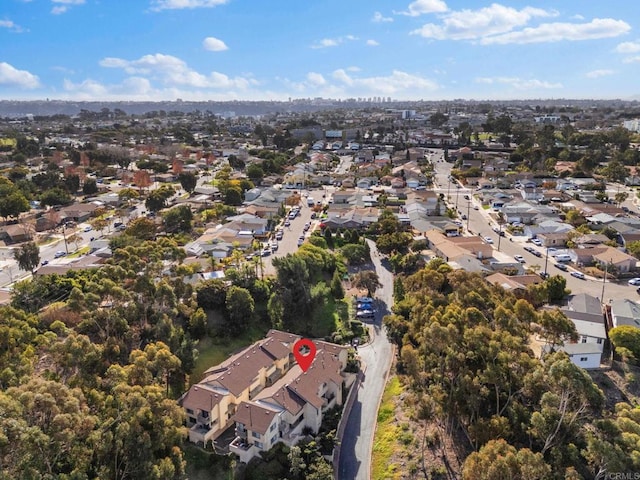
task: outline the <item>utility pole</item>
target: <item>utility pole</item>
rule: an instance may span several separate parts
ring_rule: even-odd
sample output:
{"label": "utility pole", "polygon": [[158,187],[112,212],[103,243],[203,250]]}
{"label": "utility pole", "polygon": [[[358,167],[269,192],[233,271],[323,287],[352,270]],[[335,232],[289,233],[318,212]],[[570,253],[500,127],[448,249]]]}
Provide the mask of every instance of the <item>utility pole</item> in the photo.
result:
{"label": "utility pole", "polygon": [[547,271],[548,260],[549,254],[549,248],[547,245],[546,250],[546,254],[545,263],[544,272],[546,275],[544,276],[548,276]]}
{"label": "utility pole", "polygon": [[467,212],[467,231],[469,231],[470,214],[471,198],[471,196],[468,201]]}
{"label": "utility pole", "polygon": [[66,235],[66,226],[67,225],[63,224],[63,236],[65,245],[65,249],[67,256],[68,254],[68,247]]}
{"label": "utility pole", "polygon": [[606,263],[605,264],[605,269],[602,286],[601,297],[601,304],[605,304],[604,298],[605,288],[606,281],[607,277],[609,263],[612,262],[612,258],[611,261]]}

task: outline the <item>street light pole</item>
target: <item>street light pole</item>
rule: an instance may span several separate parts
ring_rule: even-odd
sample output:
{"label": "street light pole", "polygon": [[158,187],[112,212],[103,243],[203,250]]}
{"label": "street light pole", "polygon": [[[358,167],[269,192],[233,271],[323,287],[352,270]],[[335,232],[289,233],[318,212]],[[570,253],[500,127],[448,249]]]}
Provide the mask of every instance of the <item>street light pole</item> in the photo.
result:
{"label": "street light pole", "polygon": [[467,231],[469,231],[470,213],[471,200],[470,198],[468,202],[467,215]]}

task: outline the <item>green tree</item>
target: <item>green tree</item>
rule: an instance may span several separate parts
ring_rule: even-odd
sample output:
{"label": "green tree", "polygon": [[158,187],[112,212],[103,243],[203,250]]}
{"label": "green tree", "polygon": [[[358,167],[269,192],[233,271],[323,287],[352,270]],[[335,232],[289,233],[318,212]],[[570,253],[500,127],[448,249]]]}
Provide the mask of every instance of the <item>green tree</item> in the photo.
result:
{"label": "green tree", "polygon": [[550,466],[545,463],[543,456],[539,453],[535,453],[528,449],[522,449],[518,450],[503,439],[489,441],[478,452],[474,452],[464,461],[462,476],[463,480],[485,480],[512,479],[543,480],[547,478],[551,472]]}
{"label": "green tree", "polygon": [[175,191],[173,187],[169,185],[164,185],[159,188],[150,192],[145,202],[147,209],[153,212],[157,212],[162,209],[166,207],[166,202],[171,196],[175,194]]}
{"label": "green tree", "polygon": [[351,282],[354,287],[358,288],[367,289],[367,295],[370,296],[381,286],[378,276],[376,272],[372,270],[364,270],[356,273],[352,276]]}
{"label": "green tree", "polygon": [[235,335],[242,333],[250,325],[253,315],[255,307],[254,301],[249,290],[234,285],[228,289],[226,297],[226,305],[227,313],[229,318],[228,327],[229,332]]}
{"label": "green tree", "polygon": [[331,283],[331,291],[334,298],[338,299],[342,299],[345,294],[344,288],[342,282],[341,276],[337,269],[336,270],[333,275]]}
{"label": "green tree", "polygon": [[125,234],[140,240],[151,240],[155,238],[156,232],[156,225],[154,221],[150,219],[144,217],[141,217],[131,220],[124,232]]}
{"label": "green tree", "polygon": [[565,341],[577,341],[578,336],[576,331],[575,324],[559,309],[553,310],[545,310],[539,313],[539,317],[537,322],[541,328],[540,334],[547,342],[553,346],[559,345],[563,345]]}
{"label": "green tree", "polygon": [[254,183],[259,184],[264,176],[264,172],[262,167],[258,164],[250,164],[246,170],[246,174]]}
{"label": "green tree", "polygon": [[98,188],[96,180],[91,178],[89,178],[84,181],[82,189],[83,194],[88,195],[93,195],[97,193],[98,193]]}
{"label": "green tree", "polygon": [[196,291],[196,297],[198,305],[205,310],[211,310],[220,309],[225,306],[228,287],[224,281],[219,279],[212,279],[210,280],[206,280],[198,284]]}
{"label": "green tree", "polygon": [[59,187],[55,187],[49,189],[42,193],[40,197],[40,201],[42,206],[53,206],[66,205],[72,202],[72,198],[67,191]]}
{"label": "green tree", "polygon": [[559,275],[555,275],[548,278],[544,282],[548,296],[548,300],[550,303],[562,301],[562,300],[569,292],[566,288],[566,280],[563,276]]}
{"label": "green tree", "polygon": [[13,254],[14,258],[18,263],[18,266],[21,270],[28,271],[33,274],[34,271],[38,266],[40,262],[40,255],[39,248],[33,241],[23,243],[20,248],[14,250]]}
{"label": "green tree", "polygon": [[609,337],[613,345],[616,349],[625,348],[632,354],[635,359],[640,359],[640,328],[628,325],[622,325],[609,330]]}
{"label": "green tree", "polygon": [[166,211],[163,215],[163,221],[165,229],[168,233],[181,232],[190,232],[192,228],[193,214],[189,205],[181,205]]}
{"label": "green tree", "polygon": [[195,174],[190,172],[183,172],[178,175],[178,180],[181,184],[182,188],[190,194],[192,194],[195,189],[197,185],[197,178]]}

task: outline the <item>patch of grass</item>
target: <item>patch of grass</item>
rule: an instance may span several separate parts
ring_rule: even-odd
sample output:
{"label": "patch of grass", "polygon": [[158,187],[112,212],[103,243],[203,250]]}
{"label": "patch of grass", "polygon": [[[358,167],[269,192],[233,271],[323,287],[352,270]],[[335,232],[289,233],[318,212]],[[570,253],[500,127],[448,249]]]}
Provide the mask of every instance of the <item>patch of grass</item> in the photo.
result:
{"label": "patch of grass", "polygon": [[211,452],[208,452],[198,447],[187,442],[183,447],[185,462],[186,460],[186,468],[187,478],[191,480],[226,480],[232,478],[232,464],[230,458],[217,455]]}
{"label": "patch of grass", "polygon": [[86,246],[68,255],[68,258],[77,258],[84,255],[89,253],[90,247],[88,246]]}
{"label": "patch of grass", "polygon": [[383,396],[378,415],[378,421],[374,438],[372,457],[372,468],[371,473],[373,479],[391,479],[400,478],[401,472],[397,471],[397,465],[391,462],[393,455],[402,447],[397,443],[402,434],[402,428],[395,423],[395,418],[394,414],[396,406],[396,399],[401,393],[403,389],[397,376],[393,376],[387,384]]}
{"label": "patch of grass", "polygon": [[313,327],[312,336],[319,338],[328,336],[333,332],[339,330],[338,326],[340,322],[336,308],[336,301],[331,297],[324,302],[322,306],[313,312],[313,319],[312,323]]}

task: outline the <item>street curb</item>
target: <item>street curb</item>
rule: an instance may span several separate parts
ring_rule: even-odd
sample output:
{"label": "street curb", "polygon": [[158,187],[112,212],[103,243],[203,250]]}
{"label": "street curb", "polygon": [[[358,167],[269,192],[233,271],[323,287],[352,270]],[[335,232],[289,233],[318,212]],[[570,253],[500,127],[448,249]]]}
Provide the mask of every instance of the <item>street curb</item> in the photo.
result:
{"label": "street curb", "polygon": [[361,367],[356,375],[356,379],[353,383],[350,390],[341,415],[336,432],[336,441],[332,458],[334,479],[339,479],[339,468],[341,449],[341,443],[352,408],[363,380],[367,365],[361,359]]}
{"label": "street curb", "polygon": [[370,451],[370,456],[367,463],[367,474],[366,478],[371,478],[371,465],[373,454],[373,450],[375,438],[375,433],[377,429],[377,419],[385,389],[388,383],[391,370],[395,362],[395,358],[396,350],[395,344],[391,343],[391,362],[385,376],[384,387],[382,393],[379,398],[378,403],[376,410],[376,414],[373,431],[371,436]]}

